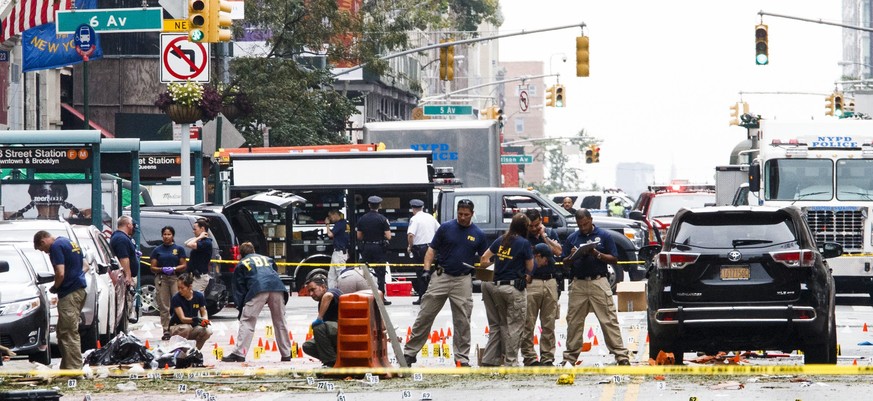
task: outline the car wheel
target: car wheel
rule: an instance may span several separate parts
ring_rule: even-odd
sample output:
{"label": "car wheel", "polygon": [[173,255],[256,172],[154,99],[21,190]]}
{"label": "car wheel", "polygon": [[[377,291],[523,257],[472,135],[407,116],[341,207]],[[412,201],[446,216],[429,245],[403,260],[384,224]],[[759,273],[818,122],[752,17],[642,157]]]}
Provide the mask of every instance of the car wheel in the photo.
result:
{"label": "car wheel", "polygon": [[805,364],[836,364],[836,349],[837,345],[836,336],[836,329],[834,317],[832,316],[829,324],[828,325],[828,333],[820,337],[828,338],[824,343],[816,344],[810,344],[803,348]]}
{"label": "car wheel", "polygon": [[45,351],[41,351],[35,354],[31,354],[27,359],[32,362],[36,362],[47,366],[51,366],[51,348],[52,348],[50,344],[48,344],[48,340],[46,340],[46,347]]}
{"label": "car wheel", "polygon": [[156,288],[154,284],[154,276],[147,276],[142,279],[143,283],[141,289],[141,298],[142,306],[141,310],[142,314],[157,314],[158,312],[157,304],[156,300],[157,294]]}

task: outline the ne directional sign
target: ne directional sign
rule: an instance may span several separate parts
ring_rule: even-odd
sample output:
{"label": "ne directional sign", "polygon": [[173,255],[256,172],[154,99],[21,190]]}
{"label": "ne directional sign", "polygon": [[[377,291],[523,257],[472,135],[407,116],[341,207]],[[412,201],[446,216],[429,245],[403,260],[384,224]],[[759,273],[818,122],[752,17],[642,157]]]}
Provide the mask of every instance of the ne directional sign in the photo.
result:
{"label": "ne directional sign", "polygon": [[163,9],[159,7],[146,8],[102,9],[65,11],[56,11],[57,34],[74,34],[78,26],[83,24],[90,25],[94,31],[104,33],[151,32],[160,32],[163,28]]}
{"label": "ne directional sign", "polygon": [[501,155],[501,164],[531,164],[533,161],[533,155]]}
{"label": "ne directional sign", "polygon": [[473,115],[473,107],[470,105],[425,105],[423,108],[423,114],[426,116],[437,116],[460,115]]}

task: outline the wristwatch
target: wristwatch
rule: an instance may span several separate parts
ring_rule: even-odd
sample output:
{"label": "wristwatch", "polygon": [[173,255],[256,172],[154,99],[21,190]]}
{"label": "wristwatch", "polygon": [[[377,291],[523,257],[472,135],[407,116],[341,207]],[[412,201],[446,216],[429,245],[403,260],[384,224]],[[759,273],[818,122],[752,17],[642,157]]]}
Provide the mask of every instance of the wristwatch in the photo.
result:
{"label": "wristwatch", "polygon": [[602,253],[598,252],[596,256],[596,259],[601,260],[602,260]]}

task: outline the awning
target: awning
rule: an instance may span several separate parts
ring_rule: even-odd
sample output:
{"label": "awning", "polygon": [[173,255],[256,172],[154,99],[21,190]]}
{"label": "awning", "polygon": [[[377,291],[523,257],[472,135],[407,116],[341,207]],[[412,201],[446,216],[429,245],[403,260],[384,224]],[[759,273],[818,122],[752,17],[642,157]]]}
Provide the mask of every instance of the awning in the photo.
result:
{"label": "awning", "polygon": [[[101,137],[108,138],[115,138],[114,134],[103,127],[96,123],[92,120],[89,120],[89,125],[91,129],[99,130],[101,133]],[[84,122],[84,115],[78,111],[70,105],[62,102],[61,107],[75,116],[80,121]]]}

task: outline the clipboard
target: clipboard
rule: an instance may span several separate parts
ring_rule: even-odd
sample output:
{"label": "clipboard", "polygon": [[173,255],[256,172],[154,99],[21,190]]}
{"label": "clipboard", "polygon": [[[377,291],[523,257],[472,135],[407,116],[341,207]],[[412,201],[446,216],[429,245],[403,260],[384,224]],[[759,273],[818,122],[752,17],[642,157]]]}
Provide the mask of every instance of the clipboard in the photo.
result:
{"label": "clipboard", "polygon": [[565,263],[571,263],[581,258],[592,250],[596,248],[596,246],[600,243],[599,239],[596,241],[594,241],[583,244],[578,247],[575,252],[570,255],[566,258],[564,260]]}

